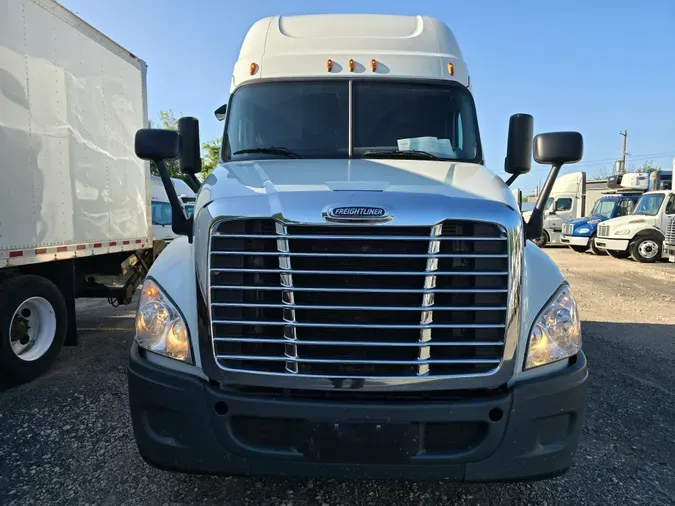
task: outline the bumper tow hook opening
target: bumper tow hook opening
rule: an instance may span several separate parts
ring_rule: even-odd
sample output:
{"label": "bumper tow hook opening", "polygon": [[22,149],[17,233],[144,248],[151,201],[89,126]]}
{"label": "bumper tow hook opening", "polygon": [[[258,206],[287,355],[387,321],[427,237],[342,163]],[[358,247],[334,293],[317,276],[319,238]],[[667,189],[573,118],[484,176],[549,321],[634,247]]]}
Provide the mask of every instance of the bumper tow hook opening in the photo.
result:
{"label": "bumper tow hook opening", "polygon": [[229,410],[228,405],[224,402],[220,401],[215,404],[215,411],[217,415],[223,416],[227,414]]}
{"label": "bumper tow hook opening", "polygon": [[501,408],[493,408],[489,413],[489,419],[493,422],[498,422],[502,419],[503,415],[503,412]]}

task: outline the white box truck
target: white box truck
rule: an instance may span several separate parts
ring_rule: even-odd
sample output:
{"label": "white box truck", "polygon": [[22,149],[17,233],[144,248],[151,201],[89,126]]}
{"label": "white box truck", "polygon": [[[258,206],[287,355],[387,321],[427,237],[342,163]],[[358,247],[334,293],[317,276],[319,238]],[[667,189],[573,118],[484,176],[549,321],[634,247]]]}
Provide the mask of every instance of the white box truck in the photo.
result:
{"label": "white box truck", "polygon": [[149,165],[134,156],[133,142],[135,131],[147,125],[145,63],[52,0],[0,0],[0,168],[3,180],[0,189],[0,380],[11,382],[28,381],[48,369],[64,344],[77,344],[75,299],[79,297],[103,297],[115,304],[128,303],[152,258],[153,243],[150,222]]}
{"label": "white box truck", "polygon": [[[485,167],[468,70],[454,35],[444,23],[426,16],[319,15],[266,18],[253,25],[245,39],[233,72],[230,101],[216,113],[226,116],[220,166],[201,185],[192,217],[174,212],[174,229],[179,235],[154,263],[142,288],[128,370],[131,417],[140,454],[149,463],[168,470],[231,475],[276,475],[504,480],[555,475],[571,466],[581,431],[587,374],[578,312],[568,283],[551,259],[529,240],[541,236],[543,208],[562,165],[582,159],[583,139],[576,131],[534,135],[531,115],[511,116],[505,170],[511,176],[506,183]],[[198,123],[185,117],[183,132],[143,129],[136,134],[136,155],[156,161],[174,211],[183,208],[162,161],[179,157],[183,170],[195,175],[200,170]],[[530,220],[525,224],[508,184],[530,170],[533,152],[536,161],[553,166]]]}

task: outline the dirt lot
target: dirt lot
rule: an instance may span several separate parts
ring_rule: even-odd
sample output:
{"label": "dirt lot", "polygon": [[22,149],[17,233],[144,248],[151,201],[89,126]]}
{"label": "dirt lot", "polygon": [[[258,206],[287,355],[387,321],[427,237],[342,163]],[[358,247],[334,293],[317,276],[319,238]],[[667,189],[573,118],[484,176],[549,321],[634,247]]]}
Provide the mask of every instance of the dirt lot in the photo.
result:
{"label": "dirt lot", "polygon": [[642,265],[631,261],[577,254],[565,249],[546,249],[567,275],[581,308],[585,347],[591,372],[586,422],[576,464],[566,475],[548,481],[514,484],[473,485],[442,483],[351,482],[331,480],[252,479],[201,477],[164,473],[146,466],[137,454],[127,410],[125,362],[132,335],[133,311],[109,308],[105,303],[85,303],[80,306],[81,347],[65,349],[55,367],[45,376],[32,383],[0,393],[0,502],[7,504],[220,504],[285,505],[496,504],[533,504],[542,505],[619,504],[658,505],[675,504],[675,268],[675,264]]}

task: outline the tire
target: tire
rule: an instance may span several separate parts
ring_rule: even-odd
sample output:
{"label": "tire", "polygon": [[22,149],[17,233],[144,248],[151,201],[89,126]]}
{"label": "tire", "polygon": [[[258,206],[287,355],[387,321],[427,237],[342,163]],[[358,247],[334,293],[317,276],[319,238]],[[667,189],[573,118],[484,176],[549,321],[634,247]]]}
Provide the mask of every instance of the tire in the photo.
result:
{"label": "tire", "polygon": [[589,242],[589,246],[593,254],[600,256],[607,254],[606,250],[603,250],[597,247],[596,243],[595,245],[595,240],[596,236],[594,235],[590,238]]}
{"label": "tire", "polygon": [[67,326],[67,313],[65,300],[61,292],[55,284],[43,277],[31,275],[24,275],[11,278],[0,284],[0,382],[7,384],[17,384],[29,382],[48,370],[61,350],[65,339]]}
{"label": "tire", "polygon": [[606,250],[609,255],[614,258],[621,259],[625,259],[629,257],[630,255],[629,251]]}
{"label": "tire", "polygon": [[586,252],[588,248],[586,247],[573,245],[569,245],[570,249],[578,253],[584,253]]}
{"label": "tire", "polygon": [[637,261],[641,263],[651,263],[659,261],[662,255],[662,240],[655,236],[651,235],[637,237],[630,244],[629,249],[631,256]]}
{"label": "tire", "polygon": [[546,231],[542,232],[542,236],[537,239],[532,240],[533,243],[540,248],[544,248],[547,244],[549,241],[548,235]]}

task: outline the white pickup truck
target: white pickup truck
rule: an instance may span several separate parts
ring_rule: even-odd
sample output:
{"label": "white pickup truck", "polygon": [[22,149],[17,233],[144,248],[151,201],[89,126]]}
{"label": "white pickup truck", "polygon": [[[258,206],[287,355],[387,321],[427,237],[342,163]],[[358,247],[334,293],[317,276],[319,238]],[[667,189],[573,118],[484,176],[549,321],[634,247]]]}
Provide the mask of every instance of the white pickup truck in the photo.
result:
{"label": "white pickup truck", "polygon": [[[174,211],[173,229],[179,235],[154,263],[142,290],[128,369],[131,416],[140,454],[148,462],[163,469],[229,475],[276,475],[501,480],[552,476],[572,465],[583,419],[587,373],[578,312],[568,283],[549,257],[527,239],[541,236],[543,207],[562,165],[582,159],[583,139],[576,131],[534,135],[531,115],[511,116],[505,170],[511,176],[507,183],[483,166],[483,153],[467,66],[452,31],[439,20],[424,16],[318,15],[265,18],[250,27],[234,69],[229,104],[216,112],[226,116],[220,166],[203,182],[191,217],[185,217],[163,161],[179,158],[182,169],[193,175],[200,171],[198,123],[183,117],[183,132],[143,129],[136,134],[136,155],[156,161]],[[530,169],[533,151],[535,161],[553,166],[529,222],[525,224],[508,185]]]}
{"label": "white pickup truck", "polygon": [[607,220],[598,226],[596,246],[616,258],[626,258],[631,256],[639,262],[648,263],[659,261],[664,255],[664,244],[667,232],[672,225],[672,221],[675,217],[675,192],[671,190],[655,191],[644,193],[640,198],[632,214]]}

